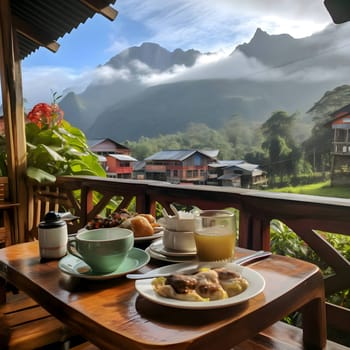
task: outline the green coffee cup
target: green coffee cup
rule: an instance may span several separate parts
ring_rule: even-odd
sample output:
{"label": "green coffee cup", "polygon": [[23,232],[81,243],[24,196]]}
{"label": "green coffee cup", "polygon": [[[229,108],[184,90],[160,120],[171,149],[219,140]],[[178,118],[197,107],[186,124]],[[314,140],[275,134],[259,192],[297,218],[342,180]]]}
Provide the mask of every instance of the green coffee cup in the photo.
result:
{"label": "green coffee cup", "polygon": [[67,246],[69,253],[81,259],[89,265],[94,272],[99,273],[110,273],[116,270],[123,262],[132,248],[134,243],[134,236],[132,231],[124,228],[103,228],[99,229],[96,229],[84,231],[77,234],[76,237],[69,239]]}

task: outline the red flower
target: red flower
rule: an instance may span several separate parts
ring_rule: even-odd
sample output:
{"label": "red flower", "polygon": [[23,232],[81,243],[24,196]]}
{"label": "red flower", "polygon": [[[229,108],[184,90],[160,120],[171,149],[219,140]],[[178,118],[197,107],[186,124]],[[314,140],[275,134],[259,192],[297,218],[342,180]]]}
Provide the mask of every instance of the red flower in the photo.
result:
{"label": "red flower", "polygon": [[27,117],[30,121],[36,124],[40,129],[44,127],[52,127],[56,125],[60,125],[63,119],[64,113],[55,102],[50,105],[46,103],[37,103],[29,113]]}

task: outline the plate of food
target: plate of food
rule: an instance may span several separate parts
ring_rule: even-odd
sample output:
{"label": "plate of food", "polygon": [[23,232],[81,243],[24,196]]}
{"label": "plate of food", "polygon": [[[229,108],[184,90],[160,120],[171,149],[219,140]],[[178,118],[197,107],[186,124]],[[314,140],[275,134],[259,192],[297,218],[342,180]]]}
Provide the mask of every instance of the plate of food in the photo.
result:
{"label": "plate of food", "polygon": [[84,229],[89,230],[98,228],[111,227],[118,227],[130,229],[134,232],[134,237],[135,241],[142,241],[153,240],[162,237],[163,233],[163,228],[153,215],[149,214],[131,212],[125,209],[121,209],[123,210],[116,211],[107,217],[97,216],[88,222]]}
{"label": "plate of food", "polygon": [[[221,263],[215,262],[199,263],[194,262],[190,263],[183,263],[170,265],[159,268],[152,272],[167,273],[167,277],[159,277],[151,279],[140,279],[135,282],[135,287],[139,294],[149,300],[158,304],[175,308],[190,309],[210,309],[227,307],[244,302],[254,297],[262,292],[265,287],[265,281],[262,275],[252,269],[232,263]],[[181,273],[184,271],[192,271],[191,274]]]}

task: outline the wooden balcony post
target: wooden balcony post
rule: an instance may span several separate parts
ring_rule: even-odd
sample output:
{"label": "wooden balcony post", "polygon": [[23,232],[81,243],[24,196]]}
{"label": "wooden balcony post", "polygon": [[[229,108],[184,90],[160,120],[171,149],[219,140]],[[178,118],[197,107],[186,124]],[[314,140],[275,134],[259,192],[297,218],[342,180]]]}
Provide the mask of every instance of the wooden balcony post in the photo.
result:
{"label": "wooden balcony post", "polygon": [[255,217],[250,213],[244,210],[240,210],[239,231],[239,246],[242,247],[257,250],[263,249],[264,250],[270,250],[270,220]]}
{"label": "wooden balcony post", "polygon": [[21,67],[17,47],[17,43],[15,29],[13,25],[9,0],[4,0],[0,2],[0,53],[0,70],[2,97],[4,116],[7,147],[8,172],[9,180],[9,200],[15,202],[20,203],[20,206],[14,210],[14,219],[12,225],[12,243],[25,241],[26,206],[27,202],[25,185],[26,159],[26,147],[25,126],[23,102]]}

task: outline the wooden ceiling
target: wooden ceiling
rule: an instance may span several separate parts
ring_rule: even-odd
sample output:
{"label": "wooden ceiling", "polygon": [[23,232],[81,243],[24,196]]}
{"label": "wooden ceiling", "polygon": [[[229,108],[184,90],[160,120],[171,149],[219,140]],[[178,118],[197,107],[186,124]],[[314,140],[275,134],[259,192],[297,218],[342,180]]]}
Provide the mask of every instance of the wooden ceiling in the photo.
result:
{"label": "wooden ceiling", "polygon": [[17,36],[19,49],[19,59],[23,59],[42,46],[54,52],[58,51],[59,45],[56,41],[61,37],[70,32],[88,19],[93,17],[97,12],[111,20],[115,19],[118,13],[112,6],[117,0],[10,0],[11,12]]}

